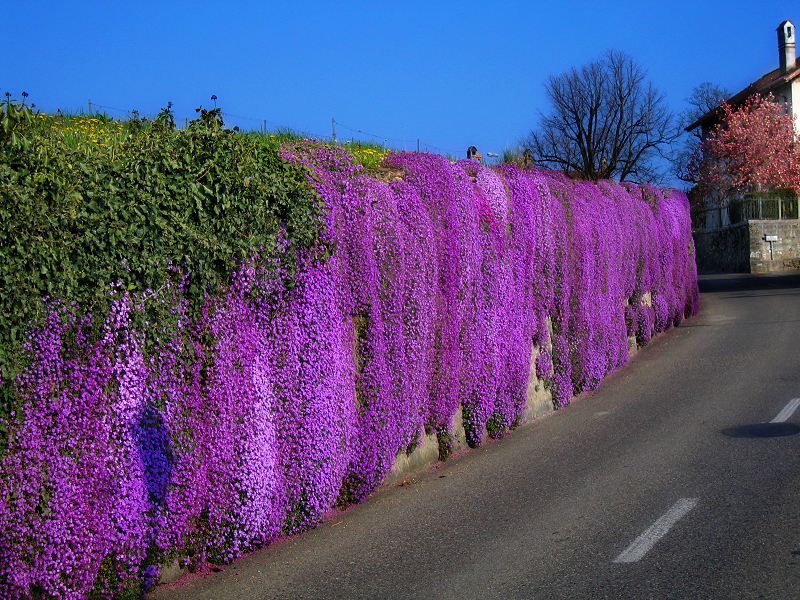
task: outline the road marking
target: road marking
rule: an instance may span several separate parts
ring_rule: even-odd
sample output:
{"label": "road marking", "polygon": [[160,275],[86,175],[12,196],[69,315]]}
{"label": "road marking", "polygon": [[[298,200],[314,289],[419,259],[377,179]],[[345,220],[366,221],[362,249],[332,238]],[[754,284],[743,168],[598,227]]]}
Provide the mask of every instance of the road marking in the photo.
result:
{"label": "road marking", "polygon": [[637,562],[646,555],[649,550],[683,517],[691,511],[698,503],[698,498],[681,498],[672,507],[651,526],[639,536],[619,555],[614,559],[613,563],[630,563]]}
{"label": "road marking", "polygon": [[800,405],[800,398],[795,398],[789,401],[789,402],[784,408],[770,423],[780,423],[784,422],[790,418]]}

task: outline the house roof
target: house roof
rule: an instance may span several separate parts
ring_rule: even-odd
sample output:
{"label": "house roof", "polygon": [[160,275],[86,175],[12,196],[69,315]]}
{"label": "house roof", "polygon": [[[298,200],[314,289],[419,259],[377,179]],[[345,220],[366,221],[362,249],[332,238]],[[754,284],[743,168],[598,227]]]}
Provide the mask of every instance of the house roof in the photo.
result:
{"label": "house roof", "polygon": [[[757,93],[763,96],[784,84],[792,81],[800,77],[800,57],[797,57],[794,68],[784,73],[778,68],[768,73],[747,87],[731,97],[726,101],[731,105],[736,106],[744,103],[746,99],[752,95]],[[686,131],[691,131],[699,126],[712,124],[718,119],[719,109],[718,107],[707,112],[696,121],[685,128]]]}

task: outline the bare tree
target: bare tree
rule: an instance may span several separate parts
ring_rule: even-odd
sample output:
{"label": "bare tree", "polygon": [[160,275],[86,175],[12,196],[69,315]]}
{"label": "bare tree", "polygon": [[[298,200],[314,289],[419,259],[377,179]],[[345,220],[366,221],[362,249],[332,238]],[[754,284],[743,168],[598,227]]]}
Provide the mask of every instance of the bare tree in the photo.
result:
{"label": "bare tree", "polygon": [[611,178],[644,182],[660,182],[665,175],[657,162],[676,135],[672,115],[666,105],[664,97],[651,82],[645,80],[647,72],[626,53],[609,50],[601,58],[556,76],[551,76],[545,84],[546,94],[552,105],[549,113],[540,115],[539,127],[520,142],[523,147],[531,150],[534,162],[541,166],[565,171],[571,176],[595,181]]}
{"label": "bare tree", "polygon": [[690,132],[685,132],[686,128],[695,123],[703,116],[709,112],[720,107],[721,103],[732,95],[728,90],[710,82],[704,82],[694,88],[691,96],[684,100],[690,105],[681,112],[677,119],[678,134],[681,141],[672,159],[674,173],[679,179],[691,183],[697,183],[695,179],[696,175],[690,167],[692,159],[699,150],[702,139],[702,128],[696,127]]}

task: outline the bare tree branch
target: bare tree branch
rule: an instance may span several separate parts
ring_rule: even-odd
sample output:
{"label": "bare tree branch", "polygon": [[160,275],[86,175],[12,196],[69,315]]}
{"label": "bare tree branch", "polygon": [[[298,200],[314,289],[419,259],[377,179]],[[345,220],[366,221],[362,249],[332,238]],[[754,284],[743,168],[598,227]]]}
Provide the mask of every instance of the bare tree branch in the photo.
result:
{"label": "bare tree branch", "polygon": [[654,182],[660,181],[663,175],[654,163],[676,136],[672,115],[665,103],[664,96],[649,82],[645,83],[646,71],[628,55],[610,49],[600,59],[549,78],[544,86],[552,111],[540,116],[539,127],[520,142],[523,147],[530,150],[536,165],[562,170],[573,176],[595,181],[608,178]]}
{"label": "bare tree branch", "polygon": [[702,131],[699,126],[690,132],[686,132],[685,128],[699,120],[705,114],[720,107],[723,101],[729,98],[731,94],[728,90],[710,82],[703,82],[694,88],[691,96],[684,100],[690,105],[679,114],[676,122],[678,135],[681,141],[674,155],[670,157],[673,167],[673,173],[680,179],[689,183],[696,183],[695,176],[690,167],[693,158],[699,151],[700,144],[702,140]]}

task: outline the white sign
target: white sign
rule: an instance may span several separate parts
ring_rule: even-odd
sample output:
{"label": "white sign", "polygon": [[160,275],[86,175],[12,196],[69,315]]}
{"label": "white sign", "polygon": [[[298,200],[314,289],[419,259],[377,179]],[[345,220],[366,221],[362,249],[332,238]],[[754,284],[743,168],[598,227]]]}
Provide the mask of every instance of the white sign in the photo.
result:
{"label": "white sign", "polygon": [[778,242],[778,235],[776,234],[765,234],[765,241],[770,242]]}

